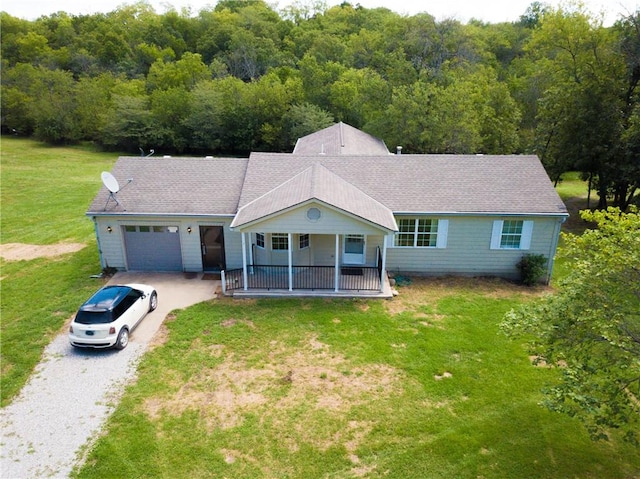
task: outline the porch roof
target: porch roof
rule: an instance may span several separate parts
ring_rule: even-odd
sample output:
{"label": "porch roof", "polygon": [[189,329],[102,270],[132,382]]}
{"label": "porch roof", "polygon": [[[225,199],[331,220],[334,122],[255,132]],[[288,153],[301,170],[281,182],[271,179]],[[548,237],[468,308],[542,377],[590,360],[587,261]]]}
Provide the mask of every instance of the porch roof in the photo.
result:
{"label": "porch roof", "polygon": [[240,227],[310,201],[316,200],[386,229],[390,231],[397,231],[397,224],[391,210],[350,183],[329,170],[318,161],[295,176],[240,208],[230,227]]}

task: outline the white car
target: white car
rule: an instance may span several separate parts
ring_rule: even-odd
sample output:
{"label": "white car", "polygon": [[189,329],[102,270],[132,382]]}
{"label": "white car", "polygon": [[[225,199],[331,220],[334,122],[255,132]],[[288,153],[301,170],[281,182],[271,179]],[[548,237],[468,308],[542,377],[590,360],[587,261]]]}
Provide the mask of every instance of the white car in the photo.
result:
{"label": "white car", "polygon": [[156,309],[158,302],[156,290],[151,286],[143,284],[128,284],[124,285],[109,285],[100,289],[80,307],[70,326],[69,333],[70,344],[75,347],[124,349],[129,341],[129,335],[133,330],[148,313]]}

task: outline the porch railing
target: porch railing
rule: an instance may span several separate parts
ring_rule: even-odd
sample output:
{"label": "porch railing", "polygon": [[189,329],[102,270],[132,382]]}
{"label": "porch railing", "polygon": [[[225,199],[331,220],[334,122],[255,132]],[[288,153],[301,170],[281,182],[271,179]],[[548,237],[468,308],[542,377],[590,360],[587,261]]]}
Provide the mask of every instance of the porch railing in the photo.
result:
{"label": "porch railing", "polygon": [[[292,266],[292,289],[297,290],[335,290],[335,266]],[[289,267],[277,265],[254,265],[247,267],[248,273],[248,279],[247,289],[268,290],[289,290]],[[367,291],[380,291],[381,281],[379,267],[351,266],[342,266],[340,269],[338,290]],[[244,289],[244,277],[242,268],[241,269],[225,270],[223,276],[224,280],[223,291],[227,292]]]}

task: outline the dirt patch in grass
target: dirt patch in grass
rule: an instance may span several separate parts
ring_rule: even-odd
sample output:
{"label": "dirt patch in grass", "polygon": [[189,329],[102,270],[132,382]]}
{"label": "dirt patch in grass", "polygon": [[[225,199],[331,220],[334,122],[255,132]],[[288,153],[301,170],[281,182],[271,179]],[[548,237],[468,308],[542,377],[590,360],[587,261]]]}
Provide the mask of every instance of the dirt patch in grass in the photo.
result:
{"label": "dirt patch in grass", "polygon": [[[264,350],[249,358],[236,355],[220,345],[193,344],[193,347],[208,350],[210,355],[223,360],[219,365],[201,370],[168,398],[153,397],[145,401],[144,410],[151,419],[157,420],[165,414],[177,416],[188,410],[197,411],[208,431],[212,431],[216,428],[229,429],[241,426],[246,415],[260,415],[262,424],[269,424],[274,435],[281,438],[285,447],[291,451],[298,451],[301,443],[311,444],[323,451],[340,444],[345,447],[354,466],[360,464],[355,452],[376,424],[370,422],[349,420],[350,412],[355,408],[373,406],[380,408],[380,403],[386,403],[390,411],[393,406],[392,397],[402,394],[408,380],[402,372],[384,364],[355,365],[314,336],[308,336],[296,348],[279,341],[272,341]],[[239,452],[227,451],[227,460],[232,461],[239,457]]]}
{"label": "dirt patch in grass", "polygon": [[8,261],[32,260],[43,257],[55,257],[76,252],[84,248],[87,245],[83,243],[59,243],[51,245],[36,245],[17,243],[7,243],[0,246],[0,257]]}

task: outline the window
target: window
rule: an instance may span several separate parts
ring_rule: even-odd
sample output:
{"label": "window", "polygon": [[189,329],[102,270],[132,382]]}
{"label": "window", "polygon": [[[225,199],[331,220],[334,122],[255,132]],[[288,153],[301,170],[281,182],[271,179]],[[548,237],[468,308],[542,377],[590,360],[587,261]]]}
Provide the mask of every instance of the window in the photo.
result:
{"label": "window", "polygon": [[299,237],[299,249],[304,249],[309,247],[309,243],[310,239],[309,234],[301,234]]}
{"label": "window", "polygon": [[256,245],[260,248],[264,249],[265,247],[265,238],[264,233],[256,233]]}
{"label": "window", "polygon": [[498,220],[494,222],[491,243],[491,249],[513,249],[528,250],[530,247],[533,225],[533,221],[515,220]]}
{"label": "window", "polygon": [[519,248],[521,240],[523,223],[522,221],[516,221],[511,220],[507,221],[504,221],[501,236],[500,244],[500,248]]}
{"label": "window", "polygon": [[288,234],[278,233],[274,233],[271,237],[272,250],[276,251],[279,250],[288,250]]}
{"label": "window", "polygon": [[442,248],[446,247],[446,240],[448,220],[442,220],[423,218],[401,218],[397,220],[399,231],[395,233],[394,242],[394,247],[421,247]]}
{"label": "window", "polygon": [[136,232],[136,226],[128,225],[125,226],[125,231],[128,232]]}
{"label": "window", "polygon": [[139,232],[150,232],[150,227],[148,226],[139,226]]}
{"label": "window", "polygon": [[164,226],[154,226],[153,228],[153,232],[162,233],[164,233],[166,229]]}

